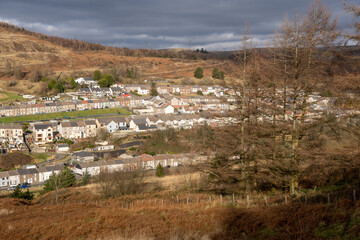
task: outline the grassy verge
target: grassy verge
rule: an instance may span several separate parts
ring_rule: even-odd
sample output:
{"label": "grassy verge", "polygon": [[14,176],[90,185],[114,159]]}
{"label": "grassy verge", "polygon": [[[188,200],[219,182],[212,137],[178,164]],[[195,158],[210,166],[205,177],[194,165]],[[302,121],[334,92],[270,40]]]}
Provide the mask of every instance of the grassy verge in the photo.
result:
{"label": "grassy verge", "polygon": [[130,111],[124,108],[107,108],[103,109],[98,109],[79,111],[67,112],[49,113],[45,114],[29,115],[10,117],[2,117],[0,118],[0,122],[5,123],[17,122],[34,121],[44,120],[59,119],[78,118],[90,116],[94,116],[110,114],[129,115],[130,115]]}
{"label": "grassy verge", "polygon": [[17,93],[11,92],[1,92],[0,95],[0,102],[14,101],[18,100],[22,100],[23,98],[23,97],[18,95]]}
{"label": "grassy verge", "polygon": [[53,154],[44,153],[40,154],[28,154],[34,158],[33,163],[38,164],[43,162],[47,162],[45,161],[50,160],[54,158],[54,155]]}

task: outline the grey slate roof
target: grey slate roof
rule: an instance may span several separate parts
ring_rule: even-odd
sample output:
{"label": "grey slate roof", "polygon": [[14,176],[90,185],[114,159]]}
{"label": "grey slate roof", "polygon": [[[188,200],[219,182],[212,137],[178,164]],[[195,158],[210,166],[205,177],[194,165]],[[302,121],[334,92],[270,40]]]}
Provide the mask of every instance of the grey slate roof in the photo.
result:
{"label": "grey slate roof", "polygon": [[8,172],[4,171],[6,172],[0,172],[0,178],[4,178],[9,177],[9,176]]}
{"label": "grey slate roof", "polygon": [[28,170],[26,169],[19,169],[16,171],[20,174],[18,175],[26,175],[30,174]]}
{"label": "grey slate roof", "polygon": [[38,125],[34,125],[34,128],[37,130],[41,130],[46,129],[51,126],[47,125],[49,124],[40,124]]}
{"label": "grey slate roof", "polygon": [[94,155],[85,151],[80,151],[82,152],[77,152],[73,153],[72,157],[73,156],[74,157],[89,157],[94,156]]}
{"label": "grey slate roof", "polygon": [[38,169],[34,168],[30,168],[32,169],[27,169],[29,173],[30,174],[34,174],[39,173]]}
{"label": "grey slate roof", "polygon": [[19,176],[19,173],[15,170],[11,171],[8,171],[9,176]]}

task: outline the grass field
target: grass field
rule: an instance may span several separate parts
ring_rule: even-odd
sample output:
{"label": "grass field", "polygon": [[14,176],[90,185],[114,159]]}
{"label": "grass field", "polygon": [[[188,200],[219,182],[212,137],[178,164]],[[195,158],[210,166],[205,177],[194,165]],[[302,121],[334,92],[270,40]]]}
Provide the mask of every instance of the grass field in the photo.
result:
{"label": "grass field", "polygon": [[95,116],[111,114],[128,115],[132,114],[131,113],[130,111],[124,108],[107,108],[103,109],[86,110],[82,111],[67,112],[49,113],[45,114],[29,115],[20,116],[8,117],[2,117],[0,118],[0,122],[5,123],[18,122],[35,121],[44,120],[59,119],[78,118],[91,116]]}
{"label": "grass field", "polygon": [[0,92],[0,102],[6,102],[11,101],[22,100],[23,98],[23,97],[18,95],[17,93],[11,92]]}

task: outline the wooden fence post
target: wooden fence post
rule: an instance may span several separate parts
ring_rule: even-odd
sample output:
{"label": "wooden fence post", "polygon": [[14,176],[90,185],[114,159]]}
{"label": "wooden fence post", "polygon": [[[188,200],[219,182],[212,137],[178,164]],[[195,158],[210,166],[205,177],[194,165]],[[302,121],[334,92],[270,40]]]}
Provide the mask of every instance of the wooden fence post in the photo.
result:
{"label": "wooden fence post", "polygon": [[164,199],[162,199],[162,205],[164,205]]}
{"label": "wooden fence post", "polygon": [[287,196],[285,196],[285,204],[287,204],[288,203],[287,198]]}
{"label": "wooden fence post", "polygon": [[355,204],[356,202],[356,190],[354,188],[353,193],[353,198]]}
{"label": "wooden fence post", "polygon": [[246,198],[247,202],[247,206],[249,206],[250,201],[249,196],[248,194]]}
{"label": "wooden fence post", "polygon": [[265,206],[268,206],[267,196],[265,195],[264,199],[265,201]]}
{"label": "wooden fence post", "polygon": [[235,206],[235,197],[233,192],[232,197],[232,202]]}
{"label": "wooden fence post", "polygon": [[187,205],[189,202],[189,198],[187,196]]}
{"label": "wooden fence post", "polygon": [[220,203],[221,207],[223,204],[222,199],[222,195],[220,195]]}
{"label": "wooden fence post", "polygon": [[177,203],[179,203],[179,198],[177,194],[176,199],[177,197]]}

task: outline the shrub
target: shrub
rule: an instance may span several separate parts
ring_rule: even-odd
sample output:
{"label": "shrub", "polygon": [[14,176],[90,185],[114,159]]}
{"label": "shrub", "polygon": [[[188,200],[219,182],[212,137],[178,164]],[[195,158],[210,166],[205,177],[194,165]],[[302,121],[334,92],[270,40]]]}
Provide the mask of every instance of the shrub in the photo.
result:
{"label": "shrub", "polygon": [[86,185],[90,182],[91,176],[89,172],[87,170],[83,176],[81,183],[81,185]]}
{"label": "shrub", "polygon": [[102,197],[107,198],[112,198],[124,195],[133,194],[142,194],[145,190],[145,180],[143,172],[139,171],[135,171],[131,172],[122,172],[106,173],[102,173],[98,176],[97,181],[99,184],[99,191]]}
{"label": "shrub", "polygon": [[223,71],[219,71],[219,69],[215,67],[212,72],[212,76],[215,80],[216,79],[224,80],[225,76]]}
{"label": "shrub", "polygon": [[31,194],[28,188],[27,191],[23,192],[20,187],[21,186],[16,186],[15,190],[11,193],[10,192],[10,197],[13,198],[19,198],[32,201],[34,197],[34,195],[32,192]]}
{"label": "shrub", "polygon": [[165,175],[164,169],[162,165],[159,163],[158,164],[158,165],[156,169],[156,176],[159,177],[164,177]]}
{"label": "shrub", "polygon": [[18,85],[16,84],[18,83],[14,80],[13,80],[9,82],[8,86],[11,87]]}
{"label": "shrub", "polygon": [[203,74],[203,68],[199,67],[198,66],[194,72],[194,77],[198,79],[202,79],[204,75]]}

